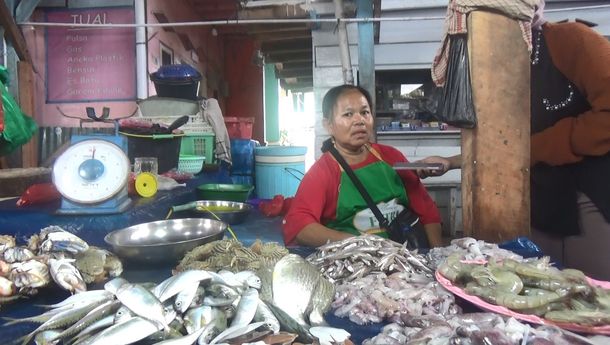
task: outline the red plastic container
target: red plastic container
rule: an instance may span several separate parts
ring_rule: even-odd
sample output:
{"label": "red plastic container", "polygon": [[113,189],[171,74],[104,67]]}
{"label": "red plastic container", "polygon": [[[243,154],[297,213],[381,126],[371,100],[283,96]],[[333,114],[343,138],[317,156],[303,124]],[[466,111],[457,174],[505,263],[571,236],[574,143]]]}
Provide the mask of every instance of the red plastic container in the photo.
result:
{"label": "red plastic container", "polygon": [[224,121],[230,138],[233,139],[252,139],[252,131],[253,127],[254,119],[253,117],[225,117]]}

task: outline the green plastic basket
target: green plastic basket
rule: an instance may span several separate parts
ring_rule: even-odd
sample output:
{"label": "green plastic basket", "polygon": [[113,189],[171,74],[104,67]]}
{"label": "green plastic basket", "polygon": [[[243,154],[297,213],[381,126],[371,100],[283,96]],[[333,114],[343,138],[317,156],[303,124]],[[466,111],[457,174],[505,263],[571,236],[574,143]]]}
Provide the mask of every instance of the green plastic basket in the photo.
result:
{"label": "green plastic basket", "polygon": [[195,174],[199,173],[201,171],[206,158],[205,156],[189,155],[182,155],[182,153],[179,157],[178,167],[178,171],[190,173]]}
{"label": "green plastic basket", "polygon": [[255,186],[238,184],[204,184],[197,187],[197,195],[199,199],[206,200],[220,200],[241,202],[245,202],[254,188]]}
{"label": "green plastic basket", "polygon": [[206,156],[205,164],[211,164],[215,162],[214,147],[215,135],[212,133],[186,133],[182,139],[180,151],[180,155],[189,155]]}

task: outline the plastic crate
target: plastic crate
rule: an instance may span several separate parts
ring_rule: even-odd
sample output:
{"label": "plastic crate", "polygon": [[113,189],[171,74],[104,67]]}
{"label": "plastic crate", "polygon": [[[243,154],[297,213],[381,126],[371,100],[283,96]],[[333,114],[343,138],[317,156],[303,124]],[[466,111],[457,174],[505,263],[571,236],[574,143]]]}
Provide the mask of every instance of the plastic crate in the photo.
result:
{"label": "plastic crate", "polygon": [[182,137],[181,149],[180,154],[183,155],[188,155],[205,156],[205,164],[213,164],[215,161],[214,149],[215,147],[215,135],[212,133],[186,133],[184,137]]}
{"label": "plastic crate", "polygon": [[205,156],[187,155],[182,155],[182,153],[179,157],[178,167],[178,171],[190,173],[195,174],[199,173],[201,171],[206,158]]}
{"label": "plastic crate", "polygon": [[254,117],[225,117],[224,121],[230,138],[233,139],[251,139],[253,129]]}
{"label": "plastic crate", "polygon": [[[209,132],[209,133],[213,134],[213,128],[206,122],[204,122],[199,114],[194,115],[189,115],[189,121],[178,129],[182,130],[185,134],[196,134]],[[173,122],[181,116],[148,116],[146,117],[141,117],[141,119],[154,123],[162,124],[168,126]]]}

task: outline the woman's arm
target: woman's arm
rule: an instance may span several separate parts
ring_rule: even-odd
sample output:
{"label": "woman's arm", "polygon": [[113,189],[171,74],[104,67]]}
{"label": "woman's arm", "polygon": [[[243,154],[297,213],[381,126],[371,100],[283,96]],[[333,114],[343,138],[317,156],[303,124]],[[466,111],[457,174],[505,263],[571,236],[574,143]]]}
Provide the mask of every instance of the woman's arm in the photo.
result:
{"label": "woman's arm", "polygon": [[306,246],[317,247],[325,244],[330,241],[330,242],[339,241],[354,236],[354,235],[344,232],[331,229],[322,225],[318,223],[311,223],[303,228],[296,236],[296,242],[300,245]]}
{"label": "woman's arm", "polygon": [[441,224],[439,223],[431,223],[429,224],[425,224],[424,227],[428,240],[430,247],[430,248],[443,246]]}
{"label": "woman's arm", "polygon": [[428,163],[438,163],[442,164],[442,168],[437,170],[429,170],[427,169],[417,170],[417,173],[420,178],[425,178],[431,176],[440,176],[444,175],[447,171],[455,169],[460,169],[462,164],[461,154],[449,157],[433,156],[424,158],[419,162]]}

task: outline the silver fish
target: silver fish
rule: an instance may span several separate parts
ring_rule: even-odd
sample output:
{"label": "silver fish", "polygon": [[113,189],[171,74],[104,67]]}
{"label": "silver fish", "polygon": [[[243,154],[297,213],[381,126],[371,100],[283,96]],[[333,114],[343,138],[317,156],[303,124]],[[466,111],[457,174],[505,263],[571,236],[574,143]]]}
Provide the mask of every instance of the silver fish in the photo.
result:
{"label": "silver fish", "polygon": [[174,302],[175,309],[181,314],[185,312],[188,309],[196,295],[199,287],[199,283],[195,283],[188,286],[176,295]]}
{"label": "silver fish", "polygon": [[210,306],[200,306],[198,307],[189,309],[186,313],[184,317],[184,325],[186,329],[189,334],[202,328],[209,324],[213,320],[215,316],[214,314],[221,313],[218,309]]}
{"label": "silver fish", "polygon": [[106,329],[114,324],[114,315],[110,315],[103,318],[86,327],[72,339],[73,343],[77,343],[81,340],[87,338],[99,330]]}
{"label": "silver fish", "polygon": [[118,345],[124,345],[133,343],[143,339],[151,335],[160,329],[161,329],[156,323],[141,317],[137,316],[126,321],[112,326],[104,330],[94,337],[94,339],[88,344],[93,345],[105,345],[109,344]]}
{"label": "silver fish", "polygon": [[79,333],[84,329],[93,324],[99,320],[104,318],[108,316],[112,316],[117,310],[121,305],[120,301],[115,300],[111,301],[108,301],[92,310],[86,315],[71,326],[63,331],[57,335],[56,339],[61,339],[66,338]]}
{"label": "silver fish", "polygon": [[48,330],[39,333],[34,337],[34,341],[36,345],[52,345],[56,344],[60,341],[56,336],[61,332],[57,330]]}
{"label": "silver fish", "polygon": [[236,326],[230,327],[223,331],[210,342],[210,345],[212,345],[222,341],[232,339],[243,335],[251,332],[264,325],[264,322],[258,322],[250,324],[243,326]]}
{"label": "silver fish", "polygon": [[206,329],[202,328],[194,332],[183,337],[162,341],[154,344],[157,345],[190,345],[194,343]]}
{"label": "silver fish", "polygon": [[59,286],[70,292],[84,292],[87,288],[83,278],[80,273],[72,263],[75,259],[62,259],[64,260],[49,259],[48,263],[50,272],[53,279]]}
{"label": "silver fish", "polygon": [[71,296],[67,298],[61,302],[50,305],[35,305],[39,307],[52,308],[70,307],[77,304],[109,300],[115,296],[113,294],[107,291],[103,290],[92,290],[79,293]]}
{"label": "silver fish", "polygon": [[256,312],[258,305],[259,298],[257,290],[253,288],[248,288],[241,296],[237,309],[236,314],[231,323],[231,327],[240,326],[244,326],[250,324]]}
{"label": "silver fish", "polygon": [[116,278],[110,280],[104,284],[104,290],[107,291],[112,294],[116,294],[116,293],[121,286],[126,284],[129,283],[126,279],[120,277],[116,277]]}
{"label": "silver fish", "polygon": [[217,284],[211,284],[205,291],[209,294],[204,297],[203,304],[211,306],[224,307],[232,304],[239,296],[236,290],[227,285]]}
{"label": "silver fish", "polygon": [[260,300],[259,301],[256,312],[253,320],[256,322],[261,322],[259,321],[265,322],[265,325],[276,335],[280,330],[280,324],[278,319],[264,301]]}
{"label": "silver fish", "polygon": [[159,295],[159,299],[162,303],[175,295],[184,289],[187,285],[193,284],[204,281],[209,281],[215,279],[215,273],[213,274],[210,272],[202,270],[190,270],[179,273],[178,275],[174,276],[161,292]]}
{"label": "silver fish", "polygon": [[138,315],[153,322],[167,330],[169,330],[169,326],[164,317],[164,309],[161,303],[151,292],[140,285],[131,283],[122,285],[117,291],[116,298],[133,312]]}
{"label": "silver fish", "polygon": [[305,317],[313,316],[315,322],[319,322],[318,318],[329,308],[334,296],[334,288],[333,284],[323,277],[316,267],[301,257],[295,254],[288,254],[278,261],[274,267],[272,286],[274,304],[285,312],[302,325],[308,327]]}
{"label": "silver fish", "polygon": [[247,271],[242,271],[235,273],[235,278],[247,287],[251,287],[256,289],[260,289],[262,284],[261,278],[258,277],[255,272],[246,270]]}

